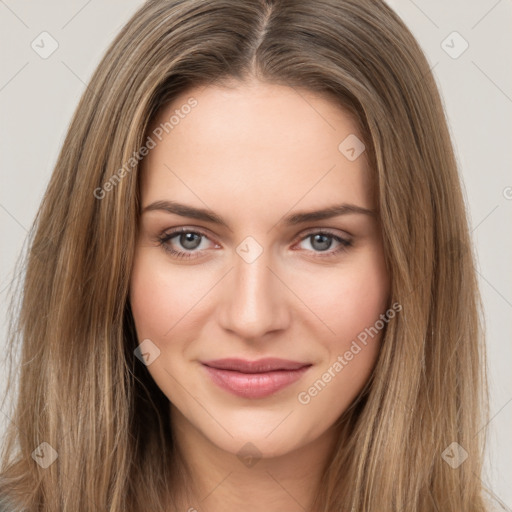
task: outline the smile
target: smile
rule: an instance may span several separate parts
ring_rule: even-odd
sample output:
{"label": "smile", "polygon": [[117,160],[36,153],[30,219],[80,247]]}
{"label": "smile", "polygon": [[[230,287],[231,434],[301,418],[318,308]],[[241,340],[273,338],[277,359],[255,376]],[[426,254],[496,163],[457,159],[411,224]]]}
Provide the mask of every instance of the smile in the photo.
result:
{"label": "smile", "polygon": [[312,365],[308,363],[302,363],[269,358],[252,362],[239,359],[227,359],[203,362],[202,366],[209,375],[213,382],[223,389],[241,397],[255,399],[269,396],[299,380]]}

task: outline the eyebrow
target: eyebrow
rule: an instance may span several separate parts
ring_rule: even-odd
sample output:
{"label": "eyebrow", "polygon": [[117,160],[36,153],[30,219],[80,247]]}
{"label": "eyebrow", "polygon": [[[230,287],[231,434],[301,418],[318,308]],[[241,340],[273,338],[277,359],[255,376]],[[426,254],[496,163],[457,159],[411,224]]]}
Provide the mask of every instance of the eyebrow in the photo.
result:
{"label": "eyebrow", "polygon": [[[376,211],[352,204],[342,203],[344,204],[335,205],[319,210],[306,212],[306,211],[289,214],[283,218],[278,222],[293,226],[303,223],[327,219],[342,215],[353,214],[361,214],[376,217]],[[173,201],[165,200],[160,200],[150,204],[143,208],[142,213],[153,211],[165,211],[172,214],[204,221],[223,226],[229,229],[227,222],[220,216],[209,210],[190,206]]]}

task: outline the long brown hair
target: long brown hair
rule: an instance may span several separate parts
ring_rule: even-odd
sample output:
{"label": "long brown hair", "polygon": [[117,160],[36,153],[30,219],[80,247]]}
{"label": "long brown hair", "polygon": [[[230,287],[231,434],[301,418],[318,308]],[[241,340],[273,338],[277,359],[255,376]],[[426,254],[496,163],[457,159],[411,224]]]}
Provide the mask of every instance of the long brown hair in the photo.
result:
{"label": "long brown hair", "polygon": [[[3,452],[0,489],[17,507],[30,511],[165,511],[179,476],[172,463],[176,453],[169,421],[168,401],[133,352],[138,345],[127,295],[139,215],[138,170],[151,119],[178,94],[192,87],[254,77],[260,80],[324,94],[350,112],[359,123],[374,174],[386,259],[391,272],[391,300],[402,305],[402,311],[387,328],[377,364],[365,394],[343,417],[338,448],[327,465],[314,504],[316,511],[405,511],[482,512],[485,508],[481,479],[487,396],[480,307],[464,203],[450,137],[435,80],[420,46],[398,16],[381,0],[150,0],[134,15],[108,49],[80,101],[31,232],[25,278],[9,340],[12,352],[21,349],[16,365],[18,389]],[[57,454],[56,462],[43,468],[35,459]]]}

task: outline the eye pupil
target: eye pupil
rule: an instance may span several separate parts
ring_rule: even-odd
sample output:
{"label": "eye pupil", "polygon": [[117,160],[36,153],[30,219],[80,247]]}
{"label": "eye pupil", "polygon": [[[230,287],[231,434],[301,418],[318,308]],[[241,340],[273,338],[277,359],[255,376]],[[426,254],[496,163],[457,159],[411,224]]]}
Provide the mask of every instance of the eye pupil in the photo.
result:
{"label": "eye pupil", "polygon": [[[313,239],[312,246],[316,249],[320,251],[324,251],[330,248],[330,247],[332,243],[332,237],[329,235],[319,234],[315,234],[314,236],[313,234]],[[318,240],[321,244],[315,246],[315,245]]]}
{"label": "eye pupil", "polygon": [[180,243],[184,248],[189,249],[194,249],[198,247],[200,243],[201,235],[194,233],[184,233],[180,235]]}

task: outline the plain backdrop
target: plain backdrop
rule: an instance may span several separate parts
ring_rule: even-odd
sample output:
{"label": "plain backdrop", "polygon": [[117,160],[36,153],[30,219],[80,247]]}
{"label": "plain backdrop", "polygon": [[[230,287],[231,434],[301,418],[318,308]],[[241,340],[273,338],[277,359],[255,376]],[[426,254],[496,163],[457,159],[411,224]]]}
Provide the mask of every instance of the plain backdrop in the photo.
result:
{"label": "plain backdrop", "polygon": [[[478,255],[478,273],[485,310],[491,392],[491,420],[488,425],[489,443],[485,481],[495,492],[507,510],[512,510],[512,428],[512,325],[512,280],[510,271],[512,258],[512,181],[510,148],[512,141],[512,70],[511,61],[512,39],[512,0],[389,0],[390,4],[402,18],[417,38],[433,68],[443,98],[464,185],[474,241]],[[1,314],[0,351],[5,345],[6,331],[7,287],[13,276],[15,264],[48,182],[72,115],[92,73],[110,42],[141,3],[137,0],[54,0],[42,2],[23,0],[0,0],[1,64],[0,68],[1,154],[0,223],[1,233],[0,256],[0,290]],[[0,411],[0,434],[10,420],[4,411]],[[0,371],[0,392],[5,384],[3,365]]]}

